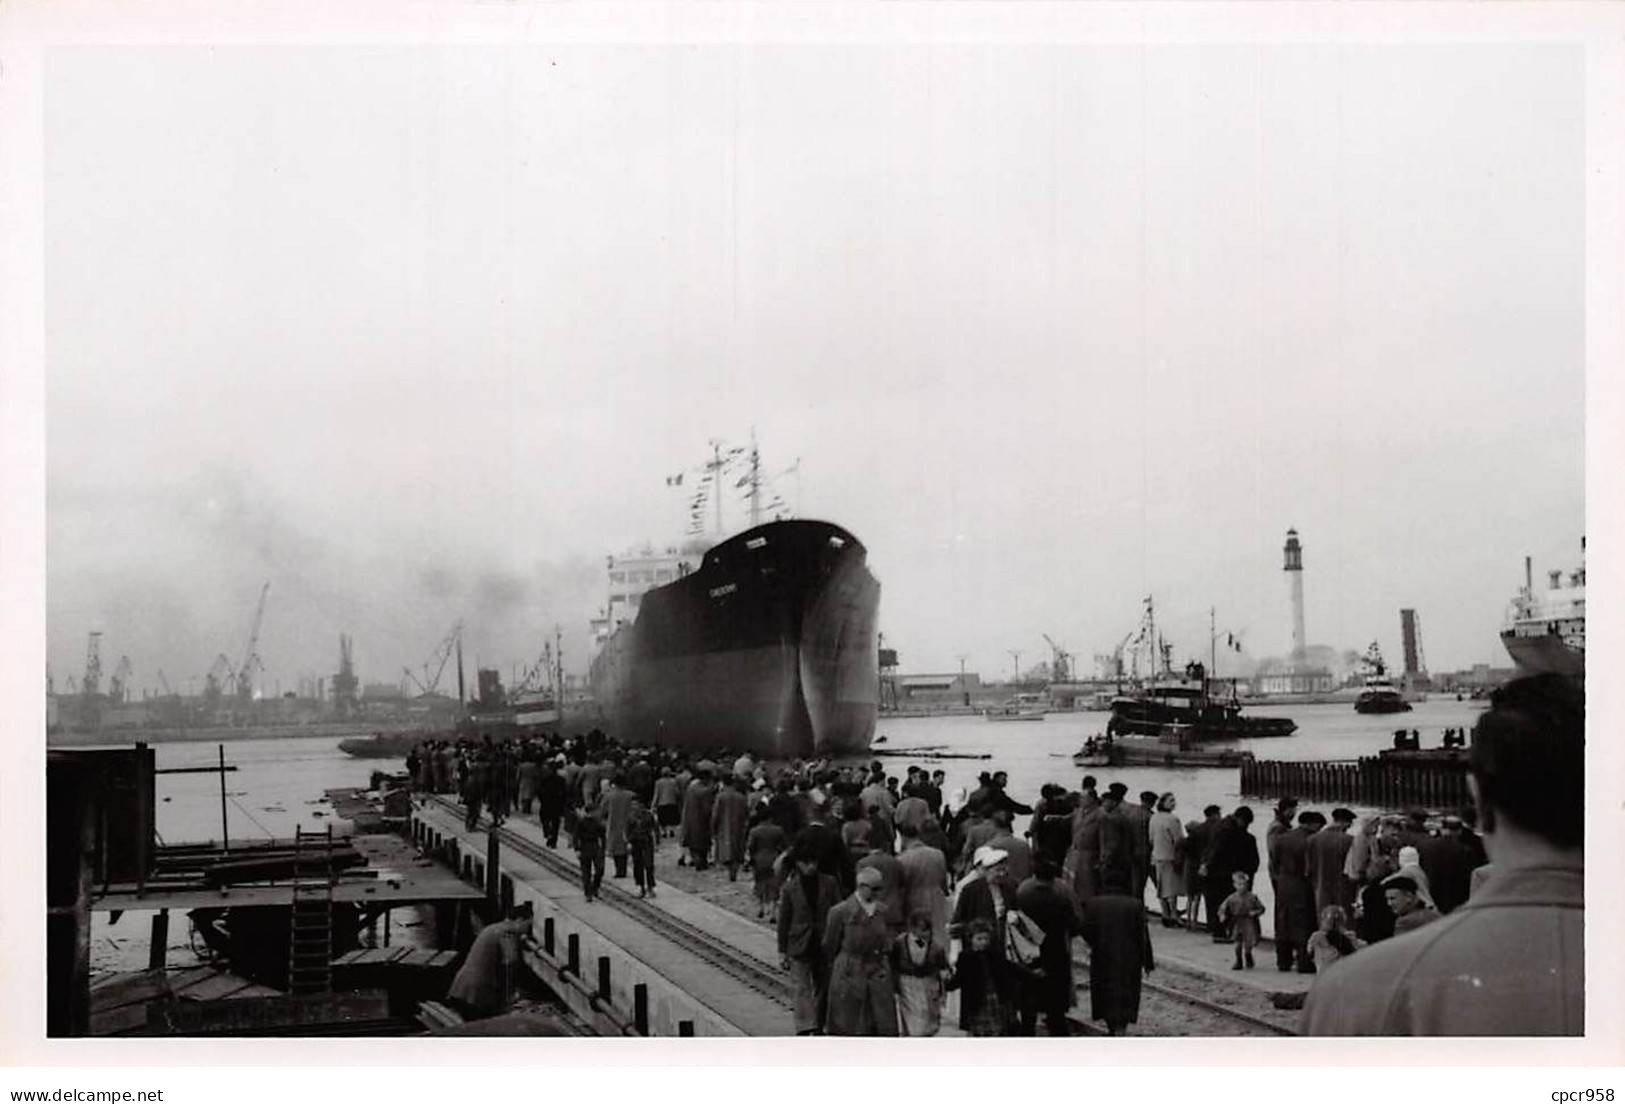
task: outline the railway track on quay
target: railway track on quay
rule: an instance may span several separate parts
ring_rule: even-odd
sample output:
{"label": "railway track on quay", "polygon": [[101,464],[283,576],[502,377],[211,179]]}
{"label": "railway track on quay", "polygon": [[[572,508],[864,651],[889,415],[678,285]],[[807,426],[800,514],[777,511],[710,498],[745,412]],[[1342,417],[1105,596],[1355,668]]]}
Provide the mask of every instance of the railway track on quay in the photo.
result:
{"label": "railway track on quay", "polygon": [[[1195,992],[1186,986],[1142,979],[1142,999],[1138,1035],[1292,1037],[1298,1033],[1286,1024]],[[1087,958],[1074,962],[1083,980],[1078,984],[1079,1008],[1074,1010],[1074,1023],[1080,1023],[1090,1034],[1105,1034],[1105,1029],[1090,1021],[1083,1021],[1079,1010],[1087,1007],[1089,989]],[[1175,967],[1159,966],[1157,972],[1165,977],[1171,974],[1190,984],[1214,986],[1213,980]],[[1245,995],[1263,997],[1263,993],[1248,990]],[[1234,989],[1219,983],[1220,990]]]}
{"label": "railway track on quay", "polygon": [[[770,964],[650,901],[606,882],[599,890],[600,900],[637,921],[673,945],[787,1009],[793,1009],[793,994],[790,982],[777,968],[777,963]],[[556,852],[508,828],[498,827],[495,832],[502,846],[573,883],[580,879],[579,866]],[[444,797],[435,794],[433,799],[443,809],[461,818],[464,810]]]}

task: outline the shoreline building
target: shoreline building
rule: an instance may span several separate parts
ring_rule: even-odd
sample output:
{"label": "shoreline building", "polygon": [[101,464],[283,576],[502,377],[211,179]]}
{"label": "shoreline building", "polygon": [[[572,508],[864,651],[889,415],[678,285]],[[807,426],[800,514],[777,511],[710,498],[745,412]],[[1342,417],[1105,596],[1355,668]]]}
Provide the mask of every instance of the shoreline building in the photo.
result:
{"label": "shoreline building", "polygon": [[1286,661],[1266,662],[1256,679],[1257,692],[1263,695],[1310,694],[1330,693],[1335,687],[1335,677],[1329,669],[1310,663],[1305,624],[1302,546],[1295,528],[1288,530],[1284,547],[1284,571],[1288,578],[1292,623],[1292,650]]}

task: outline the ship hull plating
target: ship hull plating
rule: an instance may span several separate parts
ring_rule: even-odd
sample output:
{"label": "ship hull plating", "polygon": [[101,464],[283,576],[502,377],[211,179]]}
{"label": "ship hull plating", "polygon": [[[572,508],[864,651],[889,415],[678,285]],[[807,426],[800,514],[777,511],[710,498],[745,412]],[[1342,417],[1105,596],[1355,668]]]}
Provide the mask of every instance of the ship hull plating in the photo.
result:
{"label": "ship hull plating", "polygon": [[1508,630],[1501,633],[1502,643],[1521,674],[1530,675],[1546,673],[1554,673],[1571,676],[1583,676],[1585,672],[1585,652],[1565,640],[1563,635],[1555,627],[1546,635],[1524,635]]}
{"label": "ship hull plating", "polygon": [[878,702],[876,626],[880,586],[866,567],[864,547],[843,529],[822,522],[774,522],[742,533],[708,551],[699,571],[645,594],[636,620],[615,630],[593,662],[590,677],[601,726],[618,739],[700,749],[727,746],[774,758],[853,754],[866,750],[873,735]]}

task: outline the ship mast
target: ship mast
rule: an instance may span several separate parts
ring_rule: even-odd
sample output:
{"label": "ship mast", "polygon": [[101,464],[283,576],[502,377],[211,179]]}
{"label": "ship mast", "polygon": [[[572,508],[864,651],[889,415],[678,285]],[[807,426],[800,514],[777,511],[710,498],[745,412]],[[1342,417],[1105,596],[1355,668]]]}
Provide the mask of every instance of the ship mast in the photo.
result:
{"label": "ship mast", "polygon": [[722,518],[722,495],[721,491],[722,471],[721,443],[719,439],[713,438],[710,443],[713,447],[713,459],[710,464],[711,474],[711,492],[715,501],[716,523],[716,534],[719,541],[723,539]]}
{"label": "ship mast", "polygon": [[754,427],[752,427],[749,460],[749,484],[750,524],[753,529],[760,524],[760,483],[759,454]]}

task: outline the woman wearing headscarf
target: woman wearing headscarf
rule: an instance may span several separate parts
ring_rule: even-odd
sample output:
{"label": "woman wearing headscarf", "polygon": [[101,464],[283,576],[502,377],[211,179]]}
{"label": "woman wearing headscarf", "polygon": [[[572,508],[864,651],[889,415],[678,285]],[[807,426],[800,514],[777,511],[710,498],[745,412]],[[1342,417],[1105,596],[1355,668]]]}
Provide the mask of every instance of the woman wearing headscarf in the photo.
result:
{"label": "woman wearing headscarf", "polygon": [[954,907],[948,930],[951,936],[965,940],[972,920],[984,920],[993,927],[995,954],[1002,957],[1004,953],[1005,919],[1012,895],[1003,883],[1003,875],[1007,854],[1000,850],[985,846],[974,852],[971,870],[957,886]]}
{"label": "woman wearing headscarf", "polygon": [[1388,877],[1403,876],[1411,878],[1417,884],[1417,897],[1430,909],[1438,909],[1427,877],[1421,866],[1418,848],[1407,845],[1399,849],[1397,871]]}

